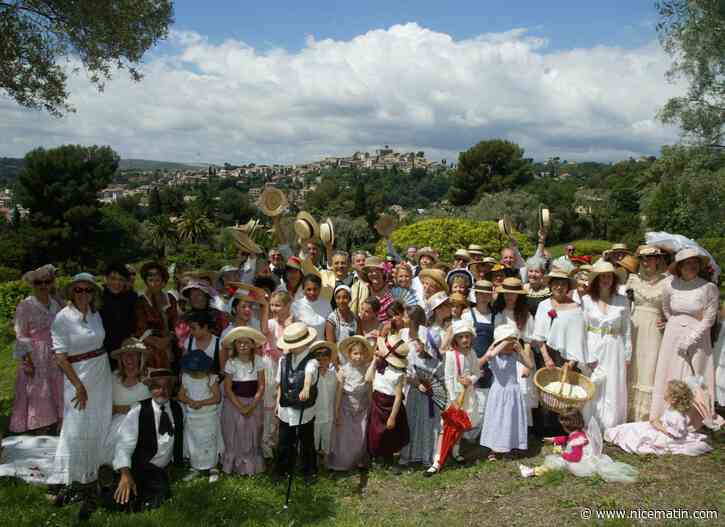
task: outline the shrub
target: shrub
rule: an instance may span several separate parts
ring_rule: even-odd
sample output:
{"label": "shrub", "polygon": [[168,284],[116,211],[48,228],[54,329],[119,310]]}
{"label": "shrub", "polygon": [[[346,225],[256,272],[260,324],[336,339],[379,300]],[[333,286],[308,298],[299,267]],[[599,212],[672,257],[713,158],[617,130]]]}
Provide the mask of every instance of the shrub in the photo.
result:
{"label": "shrub", "polygon": [[[29,284],[21,280],[16,280],[0,283],[0,324],[4,321],[11,321],[14,317],[16,307],[19,302],[31,294],[32,290]],[[66,276],[56,277],[56,288],[62,295],[71,278]]]}
{"label": "shrub", "polygon": [[18,280],[20,279],[22,274],[20,270],[4,266],[0,266],[0,282],[4,282]]}
{"label": "shrub", "polygon": [[[410,246],[422,247],[429,246],[437,250],[444,261],[452,261],[454,252],[458,249],[466,247],[472,243],[481,245],[485,254],[498,256],[502,248],[509,246],[508,240],[500,234],[497,224],[491,221],[478,221],[450,219],[432,219],[420,221],[407,226],[401,227],[392,233],[391,239],[398,252],[404,251]],[[524,257],[531,255],[534,251],[534,245],[522,234],[515,231],[514,236]],[[376,253],[380,255],[385,254],[385,241],[381,239],[376,248]]]}
{"label": "shrub", "polygon": [[712,238],[702,238],[697,242],[712,255],[716,262],[722,269],[725,265],[725,237],[718,238],[714,237]]}

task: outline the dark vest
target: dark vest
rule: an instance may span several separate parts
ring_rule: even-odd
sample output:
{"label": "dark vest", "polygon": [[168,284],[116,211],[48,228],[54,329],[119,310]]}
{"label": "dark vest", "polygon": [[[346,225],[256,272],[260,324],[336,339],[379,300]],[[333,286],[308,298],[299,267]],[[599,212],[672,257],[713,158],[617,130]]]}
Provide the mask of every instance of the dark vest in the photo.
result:
{"label": "dark vest", "polygon": [[281,375],[280,396],[280,406],[300,409],[314,406],[317,395],[317,381],[310,389],[309,399],[305,401],[299,401],[299,395],[304,386],[305,368],[308,362],[313,359],[312,354],[308,353],[299,363],[296,368],[292,369],[292,354],[283,355],[283,370]]}
{"label": "dark vest", "polygon": [[[139,468],[149,464],[151,460],[156,455],[158,448],[156,428],[153,408],[151,398],[140,402],[141,408],[139,415],[139,428],[137,444],[132,457],[132,468]],[[174,421],[173,452],[172,461],[175,465],[179,465],[183,463],[183,412],[178,402],[171,400],[169,402]]]}

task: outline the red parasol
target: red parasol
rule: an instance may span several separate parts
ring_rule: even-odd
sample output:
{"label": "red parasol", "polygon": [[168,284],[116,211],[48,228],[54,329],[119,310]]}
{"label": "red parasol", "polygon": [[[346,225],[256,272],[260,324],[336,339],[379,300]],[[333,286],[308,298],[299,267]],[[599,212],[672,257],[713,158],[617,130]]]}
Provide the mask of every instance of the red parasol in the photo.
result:
{"label": "red parasol", "polygon": [[465,431],[471,428],[472,424],[468,415],[462,408],[466,392],[464,391],[456,402],[456,405],[450,405],[441,415],[443,422],[443,427],[438,466],[442,469],[452,448],[461,437]]}
{"label": "red parasol", "polygon": [[580,256],[571,256],[570,259],[572,262],[578,265],[589,264],[591,264],[592,260],[592,257],[588,255],[584,255]]}

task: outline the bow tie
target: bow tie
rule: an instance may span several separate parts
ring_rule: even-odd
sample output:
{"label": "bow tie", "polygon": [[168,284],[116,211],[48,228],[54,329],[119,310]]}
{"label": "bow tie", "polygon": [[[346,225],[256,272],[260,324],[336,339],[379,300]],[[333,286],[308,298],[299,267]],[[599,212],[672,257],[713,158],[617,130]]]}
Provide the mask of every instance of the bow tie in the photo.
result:
{"label": "bow tie", "polygon": [[161,414],[159,428],[159,435],[167,434],[170,436],[174,436],[174,429],[170,418],[165,410],[165,405],[161,405]]}

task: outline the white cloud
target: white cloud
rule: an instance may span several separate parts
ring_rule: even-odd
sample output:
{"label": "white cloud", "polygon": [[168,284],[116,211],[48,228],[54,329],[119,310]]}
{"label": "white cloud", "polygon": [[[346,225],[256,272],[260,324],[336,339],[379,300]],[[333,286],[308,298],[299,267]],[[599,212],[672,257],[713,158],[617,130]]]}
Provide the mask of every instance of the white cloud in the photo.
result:
{"label": "white cloud", "polygon": [[22,109],[7,99],[0,99],[0,155],[20,156],[34,147],[71,143],[111,145],[123,156],[185,161],[238,162],[298,162],[378,148],[381,144],[403,145],[426,151],[429,157],[455,159],[458,152],[485,138],[504,137],[524,146],[528,156],[542,159],[555,154],[567,159],[616,159],[656,153],[661,145],[677,140],[677,132],[656,122],[654,113],[679,89],[664,80],[669,60],[656,41],[637,49],[601,47],[547,53],[545,41],[520,28],[461,41],[412,23],[371,31],[347,41],[318,40],[309,35],[304,48],[294,54],[280,48],[261,52],[242,42],[229,39],[217,45],[193,31],[172,31],[170,53],[152,56],[143,69],[146,77],[139,85],[119,74],[100,95],[82,74],[71,77],[72,103],[79,111],[61,119]]}

